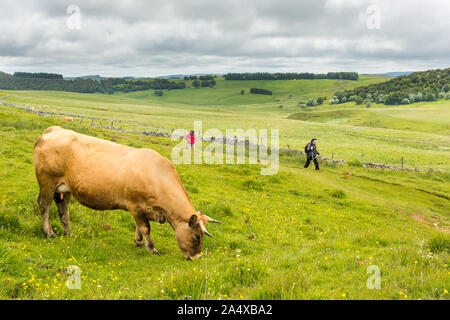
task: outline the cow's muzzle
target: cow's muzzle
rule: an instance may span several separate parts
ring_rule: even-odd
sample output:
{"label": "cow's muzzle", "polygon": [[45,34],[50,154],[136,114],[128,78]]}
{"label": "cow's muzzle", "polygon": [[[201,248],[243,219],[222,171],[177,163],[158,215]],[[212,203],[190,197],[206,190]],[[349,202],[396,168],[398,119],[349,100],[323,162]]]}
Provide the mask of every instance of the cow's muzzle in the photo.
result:
{"label": "cow's muzzle", "polygon": [[197,259],[202,258],[203,255],[202,254],[198,254],[193,256],[185,255],[185,257],[187,260],[191,260],[192,261]]}

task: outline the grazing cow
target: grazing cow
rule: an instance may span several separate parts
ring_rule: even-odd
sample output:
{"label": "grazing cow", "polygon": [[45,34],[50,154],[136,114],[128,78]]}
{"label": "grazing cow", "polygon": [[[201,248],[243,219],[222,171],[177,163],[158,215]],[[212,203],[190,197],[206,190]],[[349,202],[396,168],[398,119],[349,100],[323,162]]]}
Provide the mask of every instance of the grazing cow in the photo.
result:
{"label": "grazing cow", "polygon": [[62,121],[73,122],[74,121],[73,117],[62,117]]}
{"label": "grazing cow", "polygon": [[83,205],[96,210],[111,210],[120,209],[130,211],[136,223],[135,246],[146,246],[147,250],[155,254],[160,255],[150,237],[150,220],[162,223],[168,222],[174,230],[179,246],[186,258],[191,260],[201,257],[202,246],[204,235],[211,236],[205,228],[206,222],[219,222],[195,210],[172,163],[153,150],[133,148],[78,133],[55,126],[45,130],[35,143],[34,152],[34,163],[37,180],[40,188],[38,203],[41,212],[44,231],[48,237],[55,236],[49,221],[49,212],[52,201],[56,202],[60,218],[66,234],[72,235],[69,217],[69,205],[72,196]]}

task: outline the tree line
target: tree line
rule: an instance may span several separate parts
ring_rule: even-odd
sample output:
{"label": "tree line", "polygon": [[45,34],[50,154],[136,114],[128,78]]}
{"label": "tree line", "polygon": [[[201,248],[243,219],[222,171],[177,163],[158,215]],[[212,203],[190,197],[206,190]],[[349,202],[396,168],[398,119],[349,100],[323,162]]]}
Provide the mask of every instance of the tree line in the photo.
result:
{"label": "tree line", "polygon": [[210,81],[217,77],[216,76],[210,75],[200,75],[202,76],[189,75],[184,77],[184,80],[195,80],[206,81]]}
{"label": "tree line", "polygon": [[302,73],[267,73],[259,72],[257,73],[229,73],[224,75],[225,80],[302,80],[331,79],[350,80],[355,81],[359,79],[358,73],[354,72],[330,72],[326,74]]}
{"label": "tree line", "polygon": [[128,80],[121,78],[112,78],[97,80],[78,78],[71,80],[65,80],[61,77],[57,77],[51,74],[41,74],[21,73],[12,75],[0,72],[0,89],[9,90],[42,90],[63,91],[85,93],[104,93],[111,94],[115,92],[129,92],[147,90],[165,90],[184,89],[187,85],[183,82],[170,81],[165,79]]}
{"label": "tree line", "polygon": [[[255,94],[259,94],[272,95],[272,91],[270,91],[265,89],[255,88],[251,88],[250,91],[250,93]],[[241,93],[242,95],[242,92]]]}
{"label": "tree line", "polygon": [[21,78],[25,78],[44,79],[58,79],[62,80],[63,79],[63,75],[59,74],[49,73],[37,73],[19,72],[15,72],[13,76],[16,77]]}
{"label": "tree line", "polygon": [[450,68],[441,70],[441,69],[413,73],[409,75],[400,76],[385,82],[359,87],[354,89],[336,92],[334,96],[330,101],[330,104],[338,104],[353,101],[357,104],[366,104],[377,103],[391,105],[409,104],[422,101],[434,101],[440,99],[450,99]]}

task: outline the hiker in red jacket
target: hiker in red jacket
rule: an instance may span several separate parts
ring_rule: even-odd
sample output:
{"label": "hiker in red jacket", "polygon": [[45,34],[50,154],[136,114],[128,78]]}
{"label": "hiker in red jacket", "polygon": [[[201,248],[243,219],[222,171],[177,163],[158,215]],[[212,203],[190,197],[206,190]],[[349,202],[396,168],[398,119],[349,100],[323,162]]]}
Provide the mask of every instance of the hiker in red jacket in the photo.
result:
{"label": "hiker in red jacket", "polygon": [[195,140],[195,135],[193,130],[192,130],[187,134],[186,139],[188,143],[191,147],[192,148],[194,148]]}

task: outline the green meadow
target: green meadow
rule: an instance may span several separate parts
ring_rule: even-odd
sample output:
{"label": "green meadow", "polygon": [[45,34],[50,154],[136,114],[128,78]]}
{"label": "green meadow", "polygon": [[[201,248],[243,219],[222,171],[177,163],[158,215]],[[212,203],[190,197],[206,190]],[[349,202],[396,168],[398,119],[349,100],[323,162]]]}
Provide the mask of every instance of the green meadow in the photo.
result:
{"label": "green meadow", "polygon": [[[130,213],[122,211],[99,212],[88,209],[73,201],[70,212],[74,237],[65,238],[55,204],[51,211],[51,223],[58,237],[45,239],[36,200],[39,191],[33,170],[32,155],[34,142],[46,127],[58,125],[83,133],[134,147],[151,148],[170,158],[171,151],[178,141],[95,127],[87,120],[70,123],[61,121],[61,116],[43,117],[0,104],[0,298],[9,299],[448,299],[450,287],[449,249],[450,207],[450,133],[449,128],[450,104],[449,100],[403,106],[358,106],[352,103],[303,108],[298,103],[322,96],[330,98],[336,91],[389,79],[376,76],[362,76],[359,81],[311,80],[274,81],[226,81],[218,78],[216,88],[190,88],[167,91],[160,98],[150,91],[106,95],[40,91],[1,91],[0,100],[20,107],[33,106],[38,110],[129,121],[115,125],[131,130],[149,130],[143,124],[158,127],[168,132],[175,128],[191,129],[197,119],[202,121],[204,131],[210,128],[225,129],[279,129],[281,148],[302,149],[313,136],[319,139],[318,150],[325,156],[348,160],[347,164],[340,165],[321,162],[322,170],[303,169],[304,157],[289,153],[280,153],[280,167],[277,175],[265,176],[260,174],[261,165],[177,165],[177,170],[195,207],[223,224],[208,224],[208,230],[216,237],[204,239],[204,258],[194,261],[184,260],[170,225],[152,224],[152,238],[162,255],[157,257],[133,245],[135,225]],[[402,156],[407,168],[419,168],[423,171],[402,171],[367,169],[360,166],[361,161],[399,165]],[[67,268],[74,265],[81,271],[81,290],[69,289],[66,284],[70,276]],[[380,289],[367,287],[371,265],[380,269]],[[273,90],[273,96],[251,95],[248,90],[252,87]]]}
{"label": "green meadow", "polygon": [[[165,91],[163,97],[157,97],[153,91],[146,91],[111,95],[37,91],[12,91],[6,100],[18,106],[33,106],[48,105],[47,111],[51,111],[144,123],[162,128],[167,132],[177,128],[192,128],[195,121],[202,120],[203,131],[212,128],[217,128],[225,133],[226,129],[240,128],[244,130],[262,128],[279,130],[281,148],[302,149],[308,140],[314,137],[319,139],[321,153],[330,158],[396,165],[400,165],[402,156],[406,168],[445,170],[450,169],[448,159],[450,144],[448,119],[450,115],[449,102],[445,100],[434,102],[392,107],[374,105],[370,108],[349,103],[337,106],[325,104],[317,107],[305,108],[299,107],[299,102],[307,101],[310,97],[326,96],[330,99],[333,93],[343,87],[348,88],[381,81],[386,78],[376,76],[362,76],[360,81],[311,80],[273,81],[234,81],[217,80],[217,88],[189,88],[182,90]],[[273,96],[249,94],[247,89],[253,86],[271,88],[274,92]],[[235,104],[222,104],[231,99]],[[145,129],[129,125],[130,129]],[[241,88],[245,91],[245,95],[240,95]],[[283,83],[288,88],[283,90]]]}

